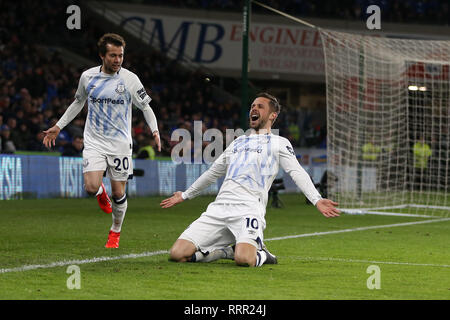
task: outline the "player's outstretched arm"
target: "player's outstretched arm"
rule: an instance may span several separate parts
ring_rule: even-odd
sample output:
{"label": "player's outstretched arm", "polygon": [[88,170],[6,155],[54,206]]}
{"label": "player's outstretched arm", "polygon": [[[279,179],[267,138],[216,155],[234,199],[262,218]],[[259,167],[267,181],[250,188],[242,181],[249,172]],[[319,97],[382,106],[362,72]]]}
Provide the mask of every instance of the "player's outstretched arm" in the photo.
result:
{"label": "player's outstretched arm", "polygon": [[335,217],[339,217],[340,210],[335,207],[339,204],[329,199],[320,199],[316,204],[317,209],[326,217],[328,218]]}
{"label": "player's outstretched arm", "polygon": [[55,142],[60,132],[60,128],[56,125],[42,132],[45,134],[45,135],[43,139],[43,144],[49,149],[56,144]]}
{"label": "player's outstretched arm", "polygon": [[162,200],[161,204],[159,205],[163,208],[169,208],[178,204],[179,203],[183,202],[184,200],[182,197],[182,192],[180,191],[178,191],[174,193],[172,197]]}
{"label": "player's outstretched arm", "polygon": [[[54,126],[43,132],[45,136],[43,140],[43,144],[49,149],[56,144],[56,139],[63,128],[68,124],[77,116],[84,106],[86,99],[85,97],[76,97],[72,104],[68,107],[59,121]],[[76,91],[79,92],[80,88]]]}

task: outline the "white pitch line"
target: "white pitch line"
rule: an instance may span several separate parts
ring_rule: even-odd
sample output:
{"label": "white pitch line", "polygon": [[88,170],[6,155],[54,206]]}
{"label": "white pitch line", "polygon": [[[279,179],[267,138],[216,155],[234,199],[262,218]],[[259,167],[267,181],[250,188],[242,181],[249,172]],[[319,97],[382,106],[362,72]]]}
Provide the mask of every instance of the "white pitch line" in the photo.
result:
{"label": "white pitch line", "polygon": [[401,262],[379,261],[363,260],[349,259],[335,258],[313,257],[292,257],[295,259],[300,260],[315,261],[313,260],[322,261],[332,261],[337,262],[356,263],[360,263],[381,264],[397,265],[416,266],[437,267],[450,268],[450,265],[428,264],[419,263]]}
{"label": "white pitch line", "polygon": [[5,269],[0,269],[0,273],[17,272],[33,270],[38,269],[44,269],[56,267],[60,267],[70,265],[76,265],[109,261],[124,259],[134,259],[144,257],[148,257],[156,255],[168,253],[168,251],[163,250],[159,251],[151,252],[146,252],[138,254],[130,254],[118,256],[106,257],[108,256],[102,257],[95,257],[91,259],[75,260],[67,260],[58,262],[54,262],[49,264],[37,265],[25,265],[20,267]]}
{"label": "white pitch line", "polygon": [[[60,267],[70,265],[76,265],[100,262],[127,259],[133,259],[153,256],[161,254],[167,254],[168,250],[159,250],[161,251],[147,252],[136,254],[131,254],[109,257],[95,257],[90,259],[76,260],[65,260],[48,264],[34,265],[25,265],[20,267],[0,269],[0,274],[12,272],[20,272],[39,269],[44,269],[56,267]],[[357,231],[361,231],[373,229],[384,228],[407,226],[420,224],[431,223],[450,220],[450,218],[445,218],[441,219],[436,219],[421,221],[384,225],[354,228],[352,229],[346,229],[331,231],[310,233],[265,239],[265,241],[272,241],[306,237],[334,234]]]}
{"label": "white pitch line", "polygon": [[304,237],[317,236],[325,235],[342,233],[369,230],[371,229],[388,228],[406,226],[422,224],[439,222],[446,221],[450,221],[450,218],[445,218],[441,219],[436,219],[421,221],[394,224],[362,227],[347,229],[336,230],[332,231],[318,232],[304,234],[287,236],[270,238],[263,241],[271,241],[291,239]]}

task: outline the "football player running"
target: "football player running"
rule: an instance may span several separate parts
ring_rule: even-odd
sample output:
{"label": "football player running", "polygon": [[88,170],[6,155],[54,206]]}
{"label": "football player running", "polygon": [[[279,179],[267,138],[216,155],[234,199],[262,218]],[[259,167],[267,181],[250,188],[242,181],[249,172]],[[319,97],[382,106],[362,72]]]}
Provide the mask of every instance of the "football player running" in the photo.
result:
{"label": "football player running", "polygon": [[[105,213],[112,213],[112,223],[105,248],[118,248],[121,230],[127,208],[126,184],[128,179],[132,177],[133,170],[132,155],[132,137],[131,133],[132,109],[133,104],[143,112],[144,117],[152,132],[159,152],[161,148],[156,116],[149,104],[151,100],[137,75],[122,67],[126,43],[120,35],[108,33],[102,36],[98,43],[100,57],[103,65],[91,68],[83,72],[80,78],[74,101],[55,125],[44,132],[45,136],[43,140],[44,145],[50,148],[55,145],[55,141],[60,131],[66,126],[77,116],[88,101],[88,112],[84,131],[83,172],[85,189],[88,194],[96,196],[100,207]],[[103,183],[104,172],[111,180],[112,203]]]}

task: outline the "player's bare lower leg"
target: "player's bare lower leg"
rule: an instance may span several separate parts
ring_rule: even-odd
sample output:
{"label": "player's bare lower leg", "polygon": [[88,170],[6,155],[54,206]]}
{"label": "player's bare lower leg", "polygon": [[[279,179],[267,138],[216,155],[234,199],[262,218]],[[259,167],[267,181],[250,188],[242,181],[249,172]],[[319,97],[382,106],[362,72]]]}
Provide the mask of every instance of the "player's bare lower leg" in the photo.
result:
{"label": "player's bare lower leg", "polygon": [[100,207],[105,213],[112,213],[112,206],[111,201],[107,193],[103,184],[103,175],[104,171],[90,171],[84,173],[85,190],[88,194],[96,196]]}
{"label": "player's bare lower leg", "polygon": [[89,195],[94,196],[92,195],[98,196],[107,191],[105,189],[104,191],[102,180],[103,182],[103,171],[89,171],[91,172],[86,172],[83,174],[84,178],[84,186],[85,190]]}
{"label": "player's bare lower leg", "polygon": [[84,178],[84,185],[86,192],[90,195],[97,195],[102,184],[104,171],[88,171],[90,172],[86,172],[83,174]]}

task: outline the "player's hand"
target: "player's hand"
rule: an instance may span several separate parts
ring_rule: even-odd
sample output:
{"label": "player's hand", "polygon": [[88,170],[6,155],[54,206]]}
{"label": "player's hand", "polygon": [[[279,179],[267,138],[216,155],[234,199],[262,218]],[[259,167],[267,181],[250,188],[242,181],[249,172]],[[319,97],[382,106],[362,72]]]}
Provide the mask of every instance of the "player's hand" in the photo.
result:
{"label": "player's hand", "polygon": [[153,136],[155,140],[156,144],[158,148],[158,152],[161,152],[161,144],[160,140],[159,131],[155,131],[154,133],[153,131]]}
{"label": "player's hand", "polygon": [[175,205],[184,201],[182,197],[182,192],[180,191],[178,191],[174,193],[172,197],[165,199],[160,203],[160,206],[163,208],[169,208]]}
{"label": "player's hand", "polygon": [[60,128],[56,125],[43,132],[45,135],[43,139],[43,143],[46,147],[50,149],[53,146],[55,146],[56,142],[55,142],[60,132]]}
{"label": "player's hand", "polygon": [[340,210],[335,207],[339,204],[329,199],[320,199],[316,204],[317,209],[326,217],[328,218],[333,217],[339,217]]}

